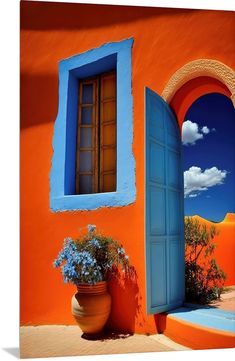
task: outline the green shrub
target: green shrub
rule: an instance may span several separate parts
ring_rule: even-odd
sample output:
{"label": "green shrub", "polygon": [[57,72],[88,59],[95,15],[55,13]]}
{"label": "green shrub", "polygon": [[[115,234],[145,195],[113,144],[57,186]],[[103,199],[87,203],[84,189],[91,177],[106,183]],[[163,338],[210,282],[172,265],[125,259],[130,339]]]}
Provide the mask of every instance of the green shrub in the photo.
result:
{"label": "green shrub", "polygon": [[216,261],[213,257],[213,255],[216,245],[213,241],[214,237],[219,233],[213,225],[209,229],[205,224],[201,224],[198,220],[191,217],[185,217],[185,293],[187,302],[196,302],[206,304],[219,298],[222,291],[226,276],[222,269],[218,265]]}

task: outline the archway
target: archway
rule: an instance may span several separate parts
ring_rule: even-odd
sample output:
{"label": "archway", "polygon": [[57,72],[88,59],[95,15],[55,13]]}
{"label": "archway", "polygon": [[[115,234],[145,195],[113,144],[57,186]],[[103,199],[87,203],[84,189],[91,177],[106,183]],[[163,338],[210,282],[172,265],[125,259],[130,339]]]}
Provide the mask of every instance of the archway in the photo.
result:
{"label": "archway", "polygon": [[168,82],[163,91],[162,96],[164,100],[168,103],[170,103],[178,90],[186,83],[191,80],[200,77],[210,77],[216,79],[225,85],[231,94],[233,104],[235,104],[235,74],[234,70],[229,67],[221,62],[216,60],[208,59],[199,59],[188,63],[183,66],[174,73]]}
{"label": "archway", "polygon": [[206,94],[215,93],[234,99],[235,91],[235,74],[232,69],[219,62],[211,60],[199,60],[185,65],[172,76],[160,97],[153,91],[146,87],[145,100],[145,159],[145,209],[146,215],[145,236],[146,254],[147,308],[149,313],[157,313],[169,310],[180,305],[184,302],[184,240],[183,231],[184,213],[182,204],[184,196],[182,180],[183,176],[181,148],[181,139],[179,130],[182,126],[187,111],[195,100]]}
{"label": "archway", "polygon": [[184,174],[184,216],[194,216],[193,219],[198,220],[209,227],[215,226],[218,233],[213,241],[216,245],[213,256],[215,258],[218,266],[226,273],[225,286],[230,286],[234,284],[234,256],[234,246],[233,237],[234,231],[235,201],[235,192],[234,188],[235,180],[235,143],[234,139],[235,129],[235,110],[231,98],[221,93],[209,92],[196,99],[190,106],[186,112],[182,129],[183,170]]}
{"label": "archway", "polygon": [[235,71],[220,61],[209,59],[199,59],[194,61],[193,61],[186,64],[179,69],[173,74],[162,92],[162,97],[170,106],[175,113],[177,117],[180,128],[181,127],[186,113],[192,103],[202,95],[215,92],[223,94],[229,97],[235,106]]}
{"label": "archway", "polygon": [[[182,128],[183,122],[188,120],[192,122],[186,125],[199,129],[197,135],[200,139],[205,138],[205,134],[203,134],[202,127],[205,126],[205,131],[209,131],[214,128],[216,132],[215,126],[211,125],[209,129],[205,124],[197,124],[196,120],[185,119],[191,117],[190,112],[191,107],[197,105],[201,98],[205,100],[206,96],[210,97],[214,94],[220,98],[227,99],[227,104],[230,104],[230,111],[234,111],[235,103],[235,74],[234,70],[219,61],[210,59],[199,59],[186,64],[174,73],[165,87],[162,94],[162,98],[168,103],[175,114],[182,134]],[[220,169],[225,178],[227,173],[223,173],[224,169]],[[191,196],[196,198],[196,193],[192,193]],[[211,165],[208,169],[214,167]],[[219,217],[213,220],[219,220]],[[219,132],[223,132],[221,128]],[[219,172],[219,168],[215,167]]]}
{"label": "archway", "polygon": [[219,222],[223,221],[227,213],[235,213],[235,194],[234,190],[235,176],[235,144],[234,140],[235,128],[235,110],[231,101],[226,95],[219,93],[209,93],[200,97],[192,103],[186,113],[182,129],[183,159],[184,183],[184,195],[185,215],[190,216],[197,215],[213,222]]}

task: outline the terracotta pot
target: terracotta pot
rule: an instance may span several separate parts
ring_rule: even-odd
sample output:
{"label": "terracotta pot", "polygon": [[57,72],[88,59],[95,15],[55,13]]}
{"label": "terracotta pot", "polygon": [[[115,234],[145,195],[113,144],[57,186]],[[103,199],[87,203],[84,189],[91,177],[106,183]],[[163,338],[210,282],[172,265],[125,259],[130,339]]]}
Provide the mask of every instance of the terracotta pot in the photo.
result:
{"label": "terracotta pot", "polygon": [[72,313],[84,334],[96,334],[101,332],[103,328],[106,323],[110,313],[111,305],[111,297],[107,290],[107,282],[100,282],[94,285],[85,284],[81,284],[77,286],[78,291],[72,298]]}

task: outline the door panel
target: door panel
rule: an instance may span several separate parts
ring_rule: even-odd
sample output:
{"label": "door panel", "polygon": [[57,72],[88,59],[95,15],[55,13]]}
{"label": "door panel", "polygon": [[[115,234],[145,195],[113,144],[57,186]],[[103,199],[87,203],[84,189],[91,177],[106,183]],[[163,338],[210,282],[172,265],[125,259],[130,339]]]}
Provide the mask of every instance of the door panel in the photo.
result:
{"label": "door panel", "polygon": [[150,179],[151,181],[160,183],[164,184],[165,180],[164,166],[165,162],[165,156],[164,147],[156,142],[150,141],[150,162],[154,161],[154,159],[158,159],[158,167],[152,167],[150,170]]}
{"label": "door panel", "polygon": [[179,271],[182,267],[181,260],[181,256],[180,254],[181,250],[181,246],[178,241],[177,239],[173,239],[171,240],[170,241],[170,258],[169,260],[171,265],[170,270],[170,303],[176,302],[178,301],[180,302],[183,296],[180,284],[180,279],[175,277],[175,273],[179,272]]}
{"label": "door panel", "polygon": [[[166,305],[167,301],[167,289],[166,284],[167,286],[166,274],[167,276],[166,268],[166,264],[164,260],[166,256],[166,241],[163,237],[163,239],[159,239],[158,241],[152,239],[151,246],[151,286],[152,290],[151,297],[151,302],[155,307],[158,306],[162,306]],[[161,274],[164,276],[160,279],[158,285],[155,281],[155,276],[156,272],[157,274]],[[159,258],[159,262],[155,262],[156,258]],[[161,288],[162,292],[158,292],[158,288]]]}
{"label": "door panel", "polygon": [[183,226],[184,222],[183,199],[183,174],[181,160],[181,139],[178,125],[176,119],[168,105],[164,100],[151,90],[146,87],[145,96],[145,121],[146,125],[145,140],[145,223],[147,297],[147,307],[148,313],[157,313],[166,311],[179,306],[184,302],[184,230]]}
{"label": "door panel", "polygon": [[[165,235],[166,233],[166,221],[165,214],[166,194],[165,189],[161,189],[160,187],[151,187],[150,190],[150,231],[151,235],[157,235],[155,236]],[[158,214],[156,211],[156,204],[159,204]]]}

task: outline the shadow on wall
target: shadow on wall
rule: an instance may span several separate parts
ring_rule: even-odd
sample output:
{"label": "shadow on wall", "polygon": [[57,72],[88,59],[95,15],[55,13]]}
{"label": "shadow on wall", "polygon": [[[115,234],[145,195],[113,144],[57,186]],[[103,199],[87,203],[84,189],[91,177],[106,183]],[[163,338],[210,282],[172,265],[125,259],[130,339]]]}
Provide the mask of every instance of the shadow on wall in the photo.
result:
{"label": "shadow on wall", "polygon": [[135,320],[137,316],[140,312],[140,307],[138,297],[139,292],[139,288],[137,282],[137,275],[135,269],[132,267],[129,273],[123,276],[111,281],[109,284],[109,291],[111,295],[112,299],[112,304],[111,313],[109,319],[107,323],[107,329],[111,329],[128,333],[132,334],[135,330]]}
{"label": "shadow on wall", "polygon": [[20,81],[20,109],[21,129],[31,126],[37,125],[45,123],[54,122],[57,114],[58,108],[58,76],[48,75],[36,75],[26,74],[22,73]]}
{"label": "shadow on wall", "polygon": [[163,334],[166,328],[166,322],[167,320],[166,313],[159,313],[161,314],[156,314],[154,315],[154,319],[156,327],[156,329],[157,333],[161,334],[162,332]]}
{"label": "shadow on wall", "polygon": [[128,6],[119,6],[105,5],[84,4],[54,3],[27,2],[23,1],[21,4],[21,29],[45,30],[48,29],[75,29],[94,28],[106,26],[112,26],[115,24],[136,21],[140,19],[159,16],[167,16],[175,15],[176,13],[183,14],[198,10],[159,8],[148,7]]}

